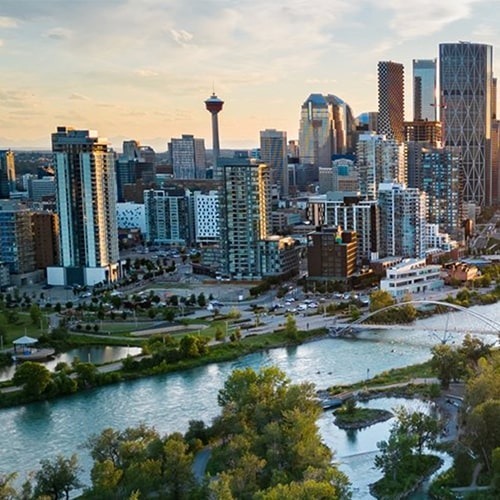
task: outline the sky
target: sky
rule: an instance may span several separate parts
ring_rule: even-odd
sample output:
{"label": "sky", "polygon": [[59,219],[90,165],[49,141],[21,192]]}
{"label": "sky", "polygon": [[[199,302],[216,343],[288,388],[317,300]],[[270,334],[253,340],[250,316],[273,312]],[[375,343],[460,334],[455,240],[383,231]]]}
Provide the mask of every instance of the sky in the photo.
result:
{"label": "sky", "polygon": [[355,115],[377,109],[377,61],[388,60],[403,63],[405,68],[406,119],[411,119],[411,60],[437,58],[439,43],[463,40],[494,45],[494,71],[500,72],[500,10],[496,0],[21,0],[0,0],[0,148],[50,148],[50,134],[60,125],[96,130],[120,152],[123,140],[135,139],[163,153],[170,138],[188,134],[204,138],[207,149],[212,147],[210,116],[203,103],[214,91],[225,103],[219,118],[220,148],[249,148],[259,146],[259,130],[270,128],[287,131],[288,139],[297,139],[301,105],[311,93],[335,94],[350,105]]}

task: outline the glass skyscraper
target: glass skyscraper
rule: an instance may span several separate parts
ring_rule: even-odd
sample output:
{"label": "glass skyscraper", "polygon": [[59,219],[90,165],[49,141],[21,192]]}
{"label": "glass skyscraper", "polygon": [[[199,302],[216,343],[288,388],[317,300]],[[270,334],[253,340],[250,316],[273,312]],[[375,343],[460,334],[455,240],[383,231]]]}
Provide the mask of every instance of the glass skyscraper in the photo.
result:
{"label": "glass skyscraper", "polygon": [[441,116],[445,146],[461,147],[462,161],[463,200],[481,206],[490,205],[492,196],[490,144],[492,109],[492,46],[467,42],[439,44],[440,100]]}
{"label": "glass skyscraper", "polygon": [[413,108],[414,120],[421,120],[436,121],[436,87],[437,83],[436,66],[436,59],[427,60],[413,60]]}

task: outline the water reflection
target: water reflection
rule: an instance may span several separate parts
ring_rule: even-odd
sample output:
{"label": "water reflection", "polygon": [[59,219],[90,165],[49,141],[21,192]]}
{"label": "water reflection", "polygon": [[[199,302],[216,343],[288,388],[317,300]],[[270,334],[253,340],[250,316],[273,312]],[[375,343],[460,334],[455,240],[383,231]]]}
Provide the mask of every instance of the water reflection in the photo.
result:
{"label": "water reflection", "polygon": [[[113,362],[125,358],[129,355],[134,356],[141,354],[142,350],[140,347],[116,346],[89,346],[76,349],[72,349],[63,353],[56,354],[53,358],[43,362],[44,366],[50,371],[54,371],[58,363],[63,363],[71,364],[76,358],[82,362],[90,362],[98,365]],[[0,369],[0,381],[10,380],[14,375],[17,364],[11,365]]]}

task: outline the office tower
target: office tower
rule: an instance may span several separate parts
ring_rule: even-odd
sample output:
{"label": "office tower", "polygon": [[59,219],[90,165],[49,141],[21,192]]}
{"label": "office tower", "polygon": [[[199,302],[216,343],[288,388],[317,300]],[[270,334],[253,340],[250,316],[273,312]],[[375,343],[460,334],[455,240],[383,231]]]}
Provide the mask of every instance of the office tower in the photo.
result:
{"label": "office tower", "polygon": [[309,219],[315,227],[328,226],[336,227],[340,226],[348,231],[355,231],[357,236],[357,249],[358,265],[365,264],[378,257],[379,247],[379,213],[377,200],[363,200],[358,196],[351,196],[344,193],[331,193],[324,195],[314,196],[309,199]]}
{"label": "office tower", "polygon": [[324,96],[320,94],[311,94],[303,104],[301,108],[301,112],[299,134],[299,150],[300,160],[302,164],[310,164],[318,167],[323,166],[330,166],[331,158],[334,151],[333,138],[333,118],[332,109],[329,105]]}
{"label": "office tower", "polygon": [[46,177],[39,179],[34,178],[31,176],[27,181],[28,198],[33,201],[41,201],[55,198],[55,177]]}
{"label": "office tower", "polygon": [[436,59],[422,59],[424,60],[414,59],[413,62],[413,121],[424,120],[433,122],[437,120],[436,111],[436,87],[437,83],[436,66]]}
{"label": "office tower", "polygon": [[99,138],[96,131],[78,130],[68,127],[57,127],[57,132],[52,134],[52,148],[54,155],[56,182],[56,201],[60,227],[60,252],[59,267],[48,267],[47,272],[48,283],[57,285],[72,284],[93,285],[100,282],[116,281],[119,276],[119,262],[116,200],[117,202],[114,155],[106,139]]}
{"label": "office tower", "polygon": [[213,93],[211,97],[205,100],[205,105],[207,110],[211,113],[212,117],[212,150],[213,158],[214,178],[218,177],[220,173],[218,169],[218,162],[220,155],[219,133],[218,124],[218,113],[222,110],[224,102],[220,99]]}
{"label": "office tower", "polygon": [[280,194],[285,198],[288,194],[288,166],[287,143],[287,137],[286,132],[273,129],[267,129],[260,132],[260,159],[269,166],[271,174],[271,184],[279,187]]}
{"label": "office tower", "polygon": [[421,258],[425,256],[426,214],[426,195],[416,188],[407,188],[400,184],[394,183],[380,183],[378,194],[380,221],[380,257],[387,257],[397,256],[405,258]]}
{"label": "office tower", "polygon": [[352,153],[354,149],[353,141],[356,127],[356,123],[350,106],[340,98],[329,93],[325,98],[332,111],[333,123],[333,143],[332,154],[345,154]]}
{"label": "office tower", "polygon": [[16,281],[18,285],[27,284],[27,279],[19,276],[35,271],[35,250],[32,226],[32,211],[19,202],[7,200],[0,200],[0,261],[7,265],[11,275],[18,275]]}
{"label": "office tower", "polygon": [[491,143],[491,158],[492,170],[491,174],[492,184],[492,204],[496,206],[500,205],[500,120],[493,120],[492,126]]}
{"label": "office tower", "polygon": [[258,163],[253,160],[241,160],[233,159],[221,163],[223,186],[221,192],[220,206],[221,242],[223,265],[223,272],[235,280],[259,280],[262,276],[261,261],[259,251],[259,241],[267,238],[271,231],[271,188],[269,167],[263,163]]}
{"label": "office tower", "polygon": [[188,207],[185,190],[173,186],[168,188],[157,190],[148,190],[144,191],[144,200],[146,223],[146,238],[148,242],[158,244],[168,244],[185,245],[190,243],[189,238]]}
{"label": "office tower", "polygon": [[140,145],[139,141],[133,140],[129,140],[127,141],[123,141],[122,150],[123,151],[122,156],[127,159],[138,159],[140,156]]}
{"label": "office tower", "polygon": [[383,182],[391,182],[406,183],[405,154],[404,146],[395,140],[388,140],[385,136],[372,133],[360,134],[357,145],[357,165],[359,173],[360,185],[360,190],[361,194],[369,199],[377,199],[377,193],[379,184]]}
{"label": "office tower", "polygon": [[312,278],[337,279],[345,279],[353,275],[356,271],[357,253],[357,234],[353,231],[343,231],[339,225],[337,228],[327,227],[319,228],[314,232],[308,235],[307,259],[308,265],[308,276]]}
{"label": "office tower", "polygon": [[445,145],[461,148],[462,160],[463,198],[464,202],[472,202],[479,206],[490,205],[492,196],[491,185],[491,164],[490,151],[492,100],[492,46],[467,42],[439,44],[440,105]]}
{"label": "office tower", "polygon": [[322,194],[332,191],[348,191],[357,193],[359,190],[359,176],[357,167],[355,164],[355,157],[351,155],[334,155],[330,167],[319,167],[319,193]]}
{"label": "office tower", "polygon": [[15,191],[15,183],[16,179],[15,168],[15,158],[14,153],[10,150],[4,150],[0,152],[0,198],[5,199],[9,199],[11,192]]}
{"label": "office tower", "polygon": [[378,65],[378,133],[383,134],[389,139],[393,139],[399,142],[404,141],[403,132],[404,110],[404,68],[402,64],[390,61],[380,61]]}
{"label": "office tower", "polygon": [[168,146],[170,157],[172,162],[174,177],[176,179],[206,179],[206,161],[204,139],[200,139],[196,138],[192,135],[183,134],[181,138],[172,138]]}

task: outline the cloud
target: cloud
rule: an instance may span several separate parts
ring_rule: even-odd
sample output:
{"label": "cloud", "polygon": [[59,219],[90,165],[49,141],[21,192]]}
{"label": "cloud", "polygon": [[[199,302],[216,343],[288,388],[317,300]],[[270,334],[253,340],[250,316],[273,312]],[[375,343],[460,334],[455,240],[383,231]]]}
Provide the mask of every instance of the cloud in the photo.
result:
{"label": "cloud", "polygon": [[184,46],[188,44],[193,39],[193,35],[187,31],[183,30],[170,29],[169,31],[172,38],[176,43],[182,46]]}
{"label": "cloud", "polygon": [[154,77],[159,75],[160,74],[156,71],[150,69],[142,68],[143,69],[138,69],[134,71],[134,74],[138,75],[138,76],[146,78],[149,77]]}
{"label": "cloud", "polygon": [[0,40],[0,46],[1,48],[4,44],[4,42],[1,38]]}
{"label": "cloud", "polygon": [[71,36],[71,31],[65,28],[60,27],[56,27],[49,30],[43,35],[46,37],[55,40],[66,40],[70,38]]}
{"label": "cloud", "polygon": [[72,93],[69,97],[70,100],[77,100],[86,101],[90,100],[90,98],[84,95],[77,93]]}
{"label": "cloud", "polygon": [[16,19],[10,17],[0,16],[0,28],[15,28],[19,25]]}
{"label": "cloud", "polygon": [[309,78],[311,79],[307,79],[304,81],[308,84],[324,84],[335,83],[338,81],[335,79],[331,79],[323,78],[325,79],[313,78]]}
{"label": "cloud", "polygon": [[434,0],[420,0],[417,2],[409,2],[406,0],[371,0],[381,9],[385,9],[392,12],[392,18],[389,17],[389,25],[394,32],[401,38],[406,39],[420,38],[424,36],[442,31],[447,25],[466,18],[472,14],[474,4],[482,0],[455,0],[452,2],[441,2]]}

